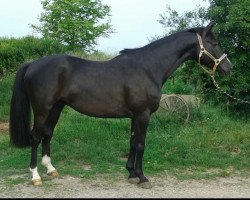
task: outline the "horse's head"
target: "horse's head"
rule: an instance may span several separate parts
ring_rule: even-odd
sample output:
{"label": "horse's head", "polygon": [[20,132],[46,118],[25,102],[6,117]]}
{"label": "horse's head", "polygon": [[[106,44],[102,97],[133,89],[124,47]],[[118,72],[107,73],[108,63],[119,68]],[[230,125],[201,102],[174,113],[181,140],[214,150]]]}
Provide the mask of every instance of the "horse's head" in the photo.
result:
{"label": "horse's head", "polygon": [[220,72],[224,75],[230,73],[231,63],[227,57],[227,55],[223,53],[214,35],[211,30],[214,24],[210,23],[208,26],[203,29],[201,33],[197,33],[196,32],[198,41],[199,41],[198,56],[199,63],[204,65],[208,67],[208,68],[212,70],[213,75],[218,68],[219,73]]}

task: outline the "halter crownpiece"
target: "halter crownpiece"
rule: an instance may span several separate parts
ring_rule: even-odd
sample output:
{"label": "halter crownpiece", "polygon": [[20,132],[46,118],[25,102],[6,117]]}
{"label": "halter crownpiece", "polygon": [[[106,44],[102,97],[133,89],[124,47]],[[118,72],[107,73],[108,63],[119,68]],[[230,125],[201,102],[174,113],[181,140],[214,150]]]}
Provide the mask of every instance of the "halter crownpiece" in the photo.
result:
{"label": "halter crownpiece", "polygon": [[209,73],[213,75],[214,75],[215,71],[216,70],[218,65],[220,64],[223,59],[227,57],[227,54],[224,53],[219,59],[217,59],[210,53],[206,50],[202,42],[202,40],[201,36],[197,33],[196,33],[197,35],[200,47],[199,59],[199,63],[200,65],[200,60],[204,52],[209,58],[211,58],[214,62],[215,63],[211,72],[210,72],[204,68],[203,69]]}

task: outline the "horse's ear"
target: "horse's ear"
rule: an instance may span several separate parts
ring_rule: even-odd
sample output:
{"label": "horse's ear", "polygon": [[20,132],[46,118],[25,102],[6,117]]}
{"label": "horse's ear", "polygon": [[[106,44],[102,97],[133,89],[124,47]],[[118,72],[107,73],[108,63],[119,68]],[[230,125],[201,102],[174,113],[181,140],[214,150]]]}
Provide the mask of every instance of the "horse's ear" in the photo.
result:
{"label": "horse's ear", "polygon": [[210,32],[211,32],[212,29],[215,24],[214,22],[210,22],[204,29],[203,34],[203,36],[205,36]]}

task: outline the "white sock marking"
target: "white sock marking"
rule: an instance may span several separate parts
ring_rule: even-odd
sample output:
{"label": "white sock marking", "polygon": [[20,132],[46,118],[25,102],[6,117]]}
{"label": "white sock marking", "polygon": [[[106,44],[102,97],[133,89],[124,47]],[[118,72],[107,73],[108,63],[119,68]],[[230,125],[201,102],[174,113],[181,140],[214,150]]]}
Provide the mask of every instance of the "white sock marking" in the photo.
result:
{"label": "white sock marking", "polygon": [[49,156],[45,155],[44,157],[43,155],[42,161],[42,165],[44,165],[47,169],[47,173],[49,173],[53,171],[55,171],[55,169],[52,165],[51,162],[51,158]]}
{"label": "white sock marking", "polygon": [[38,173],[37,167],[36,167],[33,169],[29,168],[29,169],[32,174],[32,180],[34,180],[41,179],[41,178]]}

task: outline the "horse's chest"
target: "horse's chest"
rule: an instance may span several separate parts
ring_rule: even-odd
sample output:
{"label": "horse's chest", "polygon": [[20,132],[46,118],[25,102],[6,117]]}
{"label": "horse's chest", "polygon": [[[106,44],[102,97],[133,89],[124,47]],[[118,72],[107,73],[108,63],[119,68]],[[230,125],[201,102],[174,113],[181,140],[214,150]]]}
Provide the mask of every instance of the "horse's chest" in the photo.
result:
{"label": "horse's chest", "polygon": [[136,111],[137,112],[142,112],[147,109],[151,110],[153,112],[158,109],[159,104],[161,96],[160,92],[156,91],[158,90],[151,91],[153,90],[146,90],[146,89],[141,91],[132,93],[130,94],[130,98],[128,104],[131,109]]}

